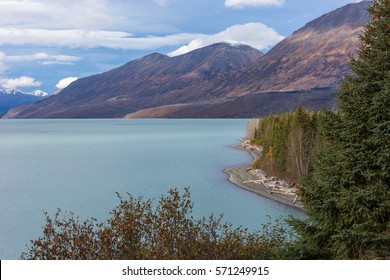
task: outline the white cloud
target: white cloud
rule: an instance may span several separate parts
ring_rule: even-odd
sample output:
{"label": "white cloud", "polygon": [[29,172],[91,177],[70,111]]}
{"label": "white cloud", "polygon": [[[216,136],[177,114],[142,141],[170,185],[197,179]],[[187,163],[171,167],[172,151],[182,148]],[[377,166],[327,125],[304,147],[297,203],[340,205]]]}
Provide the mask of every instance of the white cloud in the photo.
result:
{"label": "white cloud", "polygon": [[0,61],[2,60],[8,62],[15,62],[36,61],[40,61],[42,65],[61,64],[72,64],[77,61],[81,60],[81,57],[65,55],[52,55],[45,53],[35,53],[37,54],[27,55],[18,55],[4,56],[3,59],[0,55]]}
{"label": "white cloud", "polygon": [[[52,65],[56,64],[69,65],[73,65],[75,61],[81,60],[81,57],[65,55],[52,55],[45,53],[37,53],[29,55],[8,55],[0,51],[0,74],[6,73],[9,68],[8,64],[13,63],[33,61],[38,61],[42,65]],[[11,80],[5,79],[1,79],[0,82],[4,84],[9,85],[9,88],[14,88],[13,83],[26,82],[28,83],[31,80],[26,80],[24,75],[23,77],[17,79]]]}
{"label": "white cloud", "polygon": [[[191,43],[189,47],[193,48],[197,42],[192,40],[201,40],[203,45],[215,40],[209,39],[218,35],[179,33],[162,36],[152,36],[144,35],[136,36],[126,30],[147,30],[152,24],[155,28],[154,33],[160,26],[165,26],[164,22],[158,25],[151,19],[154,15],[158,20],[167,17],[152,9],[144,10],[154,4],[161,5],[168,5],[178,0],[128,1],[94,0],[0,0],[0,45],[21,46],[30,45],[34,46],[80,48],[96,48],[101,47],[115,49],[121,49],[148,50],[163,47],[174,47]],[[282,0],[226,0],[225,5],[232,7],[239,7],[243,5],[261,5],[282,3]],[[77,61],[77,57],[71,57],[59,59],[49,54],[50,57],[40,59],[25,56],[24,59],[37,60],[43,65],[62,64],[71,64]],[[250,39],[247,33],[246,39],[239,38],[239,33],[218,41],[231,40],[249,44],[262,49],[264,44],[259,44],[259,38]],[[146,11],[153,13],[145,17]],[[14,60],[24,58],[13,56]],[[163,35],[167,32],[158,32]],[[223,33],[219,37],[224,38]],[[0,65],[0,69],[5,67]]]}
{"label": "white cloud", "polygon": [[92,48],[101,47],[123,49],[140,49],[140,50],[156,48],[164,46],[173,46],[185,43],[189,41],[196,35],[184,33],[165,36],[160,36],[132,37],[133,35],[127,32],[113,31],[79,30],[58,30],[36,29],[2,28],[0,28],[0,45],[8,44],[13,45],[28,45],[46,46],[69,47],[79,47]]}
{"label": "white cloud", "polygon": [[79,77],[70,77],[63,79],[59,81],[56,85],[57,88],[59,89],[63,89],[65,88],[73,82],[79,79],[77,78]]}
{"label": "white cloud", "polygon": [[[223,41],[229,41],[247,44],[259,49],[264,49],[275,44],[284,38],[271,28],[261,23],[248,23],[246,24],[233,26],[219,33],[210,35],[206,34],[200,34],[182,33],[163,36],[156,36],[134,37],[131,33],[112,31],[76,30],[56,30],[32,29],[0,28],[0,44],[25,45],[25,44],[41,46],[76,47],[91,48],[101,47],[121,49],[132,49],[143,50],[177,45],[188,44],[187,48],[196,48]],[[66,56],[60,57],[51,56],[52,60],[65,63],[75,61],[77,57]]]}
{"label": "white cloud", "polygon": [[261,23],[249,23],[241,25],[234,25],[219,33],[211,35],[201,35],[196,37],[187,44],[168,54],[171,56],[177,56],[202,47],[216,43],[221,42],[239,43],[246,44],[258,49],[263,50],[267,49],[267,48],[276,44],[285,38],[280,35],[274,30]]}
{"label": "white cloud", "polygon": [[276,6],[280,7],[284,5],[284,0],[225,0],[225,6],[231,8],[236,8],[240,9],[245,7],[249,7],[272,6]]}
{"label": "white cloud", "polygon": [[65,1],[61,0],[0,0],[0,25],[5,26],[34,26],[36,27],[51,26],[51,28],[100,28],[109,26],[117,21],[117,17],[112,16],[116,13],[117,6],[114,1],[100,0],[69,0]]}
{"label": "white cloud", "polygon": [[185,45],[173,51],[168,54],[170,56],[176,56],[181,55],[202,47],[206,46],[208,44],[203,40],[205,39],[194,39],[187,45]]}
{"label": "white cloud", "polygon": [[21,76],[21,77],[13,79],[0,79],[1,87],[5,88],[9,88],[28,87],[37,87],[42,85],[42,83],[38,81],[37,82],[34,78],[27,76]]}

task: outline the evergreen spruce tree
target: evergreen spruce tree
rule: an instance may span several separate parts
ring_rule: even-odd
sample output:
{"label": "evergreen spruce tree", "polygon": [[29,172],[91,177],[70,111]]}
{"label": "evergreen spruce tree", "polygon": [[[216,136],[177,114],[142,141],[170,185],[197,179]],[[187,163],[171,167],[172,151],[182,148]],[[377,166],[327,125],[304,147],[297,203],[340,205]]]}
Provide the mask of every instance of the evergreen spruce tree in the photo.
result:
{"label": "evergreen spruce tree", "polygon": [[327,259],[390,259],[390,0],[373,0],[369,10],[372,20],[364,28],[355,58],[351,58],[351,68],[354,74],[344,79],[338,97],[339,113],[328,112],[320,121],[325,146],[317,159],[309,176],[303,180],[303,190],[306,201],[307,220],[303,221],[292,220],[291,223],[298,234],[298,240],[291,248],[292,258]]}

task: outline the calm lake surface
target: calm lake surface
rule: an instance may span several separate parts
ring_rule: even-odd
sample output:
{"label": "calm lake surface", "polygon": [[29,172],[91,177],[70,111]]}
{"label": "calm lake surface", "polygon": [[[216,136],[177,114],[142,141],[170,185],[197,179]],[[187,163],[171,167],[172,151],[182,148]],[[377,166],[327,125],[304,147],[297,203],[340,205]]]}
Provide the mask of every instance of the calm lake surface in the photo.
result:
{"label": "calm lake surface", "polygon": [[246,120],[210,119],[158,120],[0,120],[0,259],[18,259],[31,239],[35,239],[40,236],[45,221],[43,211],[47,211],[52,214],[59,208],[65,211],[73,211],[83,219],[94,217],[101,221],[105,220],[118,202],[115,191],[125,195],[127,191],[137,197],[157,198],[171,188],[183,190],[186,185],[191,187],[192,200],[195,204],[194,217],[208,216],[212,213],[224,213],[224,221],[255,230],[268,221],[267,216],[274,217],[293,215],[302,217],[303,213],[243,190],[228,182],[223,169],[251,161],[250,154],[233,149],[229,146],[239,142],[239,138],[245,136]]}

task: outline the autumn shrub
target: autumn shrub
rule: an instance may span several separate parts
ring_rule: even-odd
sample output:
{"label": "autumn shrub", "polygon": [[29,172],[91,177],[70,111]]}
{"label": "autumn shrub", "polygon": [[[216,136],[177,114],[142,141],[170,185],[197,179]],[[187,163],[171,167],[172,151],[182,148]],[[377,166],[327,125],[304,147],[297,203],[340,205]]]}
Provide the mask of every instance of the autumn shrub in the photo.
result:
{"label": "autumn shrub", "polygon": [[46,224],[43,229],[43,236],[32,242],[28,251],[22,254],[21,259],[30,259],[49,260],[56,259],[87,260],[162,259],[166,260],[175,259],[272,259],[277,258],[277,249],[282,246],[288,238],[288,230],[280,223],[270,223],[263,225],[261,230],[254,232],[239,227],[235,228],[230,224],[222,222],[222,215],[218,216],[211,215],[207,218],[196,219],[192,216],[193,204],[190,198],[190,192],[187,187],[182,195],[177,189],[170,189],[167,195],[162,195],[155,206],[152,199],[135,198],[129,194],[126,199],[118,194],[119,205],[111,211],[109,219],[103,223],[98,223],[96,219],[91,219],[81,222],[73,213],[65,214],[59,209],[52,219],[46,212]]}

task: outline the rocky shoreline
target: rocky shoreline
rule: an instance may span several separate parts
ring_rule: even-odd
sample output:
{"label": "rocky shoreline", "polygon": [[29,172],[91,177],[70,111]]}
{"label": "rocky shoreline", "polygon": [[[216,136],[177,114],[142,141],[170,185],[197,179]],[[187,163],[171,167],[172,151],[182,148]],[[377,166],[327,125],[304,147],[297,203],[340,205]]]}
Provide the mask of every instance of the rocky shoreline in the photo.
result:
{"label": "rocky shoreline", "polygon": [[253,161],[247,164],[230,168],[224,170],[225,173],[229,175],[229,181],[244,189],[286,205],[302,211],[303,209],[303,205],[296,194],[297,191],[295,187],[291,185],[284,180],[268,175],[263,171],[259,169],[254,169],[252,166],[253,162],[259,157],[262,148],[252,145],[250,145],[248,140],[244,139],[241,139],[241,144],[233,145],[232,148],[249,152],[253,156]]}

